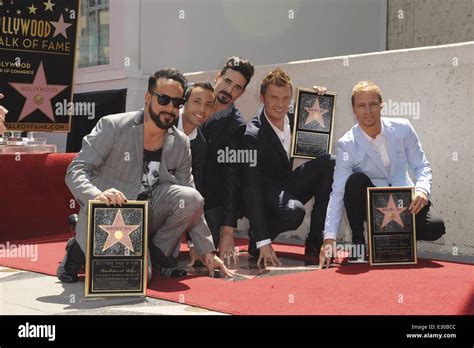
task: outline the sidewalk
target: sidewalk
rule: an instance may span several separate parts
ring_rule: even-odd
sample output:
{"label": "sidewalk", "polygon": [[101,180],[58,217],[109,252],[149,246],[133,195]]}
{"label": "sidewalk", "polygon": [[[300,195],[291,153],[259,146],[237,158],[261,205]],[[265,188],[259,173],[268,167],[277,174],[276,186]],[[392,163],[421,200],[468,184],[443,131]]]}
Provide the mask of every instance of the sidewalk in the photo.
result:
{"label": "sidewalk", "polygon": [[123,315],[223,315],[223,313],[215,312],[197,307],[151,298],[136,298],[84,299],[84,282],[69,284],[64,284],[58,281],[56,277],[4,267],[0,267],[0,315]]}

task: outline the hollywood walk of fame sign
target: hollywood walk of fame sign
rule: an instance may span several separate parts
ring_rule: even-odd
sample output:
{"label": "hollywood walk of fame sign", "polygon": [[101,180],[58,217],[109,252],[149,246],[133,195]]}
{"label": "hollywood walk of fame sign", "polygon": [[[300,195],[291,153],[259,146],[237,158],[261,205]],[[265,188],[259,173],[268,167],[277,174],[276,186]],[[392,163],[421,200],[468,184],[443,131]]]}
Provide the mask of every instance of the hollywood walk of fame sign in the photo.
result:
{"label": "hollywood walk of fame sign", "polygon": [[367,189],[367,216],[369,251],[369,261],[371,265],[412,264],[417,263],[416,242],[415,214],[410,213],[409,208],[413,198],[414,192],[413,187],[372,187]]}
{"label": "hollywood walk of fame sign", "polygon": [[85,291],[86,297],[97,296],[103,297],[108,296],[145,296],[147,284],[148,267],[147,250],[147,202],[139,201],[129,201],[121,206],[109,206],[99,201],[91,200],[88,206],[88,228],[86,262],[86,278]]}
{"label": "hollywood walk of fame sign", "polygon": [[6,118],[7,131],[70,132],[71,116],[68,111],[73,109],[72,105],[74,65],[76,48],[77,23],[79,16],[79,0],[59,0],[37,1],[17,0],[13,1],[0,1],[0,92],[6,96],[1,102],[9,111]]}
{"label": "hollywood walk of fame sign", "polygon": [[336,101],[336,93],[332,92],[327,92],[323,95],[319,95],[311,89],[297,88],[294,124],[292,135],[291,157],[308,159],[312,159],[325,154],[331,153],[332,136]]}

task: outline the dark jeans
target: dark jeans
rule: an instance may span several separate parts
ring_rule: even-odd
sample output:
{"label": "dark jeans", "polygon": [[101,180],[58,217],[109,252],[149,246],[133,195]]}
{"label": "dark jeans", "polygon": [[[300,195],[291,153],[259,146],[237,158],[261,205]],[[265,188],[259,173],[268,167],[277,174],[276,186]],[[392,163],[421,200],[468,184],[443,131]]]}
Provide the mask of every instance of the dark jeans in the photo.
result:
{"label": "dark jeans", "polygon": [[[344,202],[349,223],[352,230],[352,242],[355,244],[364,244],[364,220],[366,220],[367,188],[374,186],[370,179],[363,173],[354,173],[349,178],[346,184],[345,189]],[[437,212],[433,208],[431,201],[428,201],[428,204],[415,216],[416,234],[417,240],[433,241],[439,239],[445,232],[445,226],[443,221]]]}
{"label": "dark jeans", "polygon": [[217,249],[219,244],[221,227],[223,226],[224,220],[223,207],[215,207],[217,208],[205,209],[204,211],[204,215],[209,228],[211,232],[215,248]]}
{"label": "dark jeans", "polygon": [[280,233],[291,230],[297,229],[303,221],[305,214],[304,204],[314,197],[315,201],[311,214],[310,231],[307,238],[307,244],[312,245],[319,249],[323,241],[323,232],[329,197],[332,187],[335,158],[330,155],[324,155],[307,162],[296,168],[281,188],[277,188],[267,189],[264,194],[266,215],[272,240],[276,238]]}

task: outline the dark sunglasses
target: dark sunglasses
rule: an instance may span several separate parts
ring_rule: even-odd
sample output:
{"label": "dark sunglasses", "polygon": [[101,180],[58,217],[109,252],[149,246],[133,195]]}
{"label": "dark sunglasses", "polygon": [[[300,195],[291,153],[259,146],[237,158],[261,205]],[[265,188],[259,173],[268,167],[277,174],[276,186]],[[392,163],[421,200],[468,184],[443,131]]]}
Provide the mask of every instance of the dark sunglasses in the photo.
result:
{"label": "dark sunglasses", "polygon": [[161,94],[154,92],[153,91],[152,96],[157,96],[158,103],[162,106],[166,106],[167,105],[172,101],[174,107],[177,108],[182,108],[185,102],[186,101],[182,98],[173,98],[169,96],[164,94]]}

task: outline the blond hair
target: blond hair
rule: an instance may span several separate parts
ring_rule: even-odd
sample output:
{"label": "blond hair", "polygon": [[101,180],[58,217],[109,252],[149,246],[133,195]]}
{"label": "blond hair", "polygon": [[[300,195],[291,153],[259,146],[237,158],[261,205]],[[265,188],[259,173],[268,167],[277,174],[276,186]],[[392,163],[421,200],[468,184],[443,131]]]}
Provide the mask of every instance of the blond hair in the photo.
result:
{"label": "blond hair", "polygon": [[279,67],[269,72],[262,80],[260,88],[260,93],[264,96],[267,89],[269,85],[274,85],[279,87],[283,87],[284,86],[289,85],[291,90],[292,90],[292,83],[291,79],[287,73],[282,69]]}
{"label": "blond hair", "polygon": [[380,89],[374,82],[368,80],[364,81],[360,81],[354,85],[353,90],[352,88],[351,102],[354,107],[354,103],[355,97],[358,93],[365,92],[375,92],[378,96],[379,102],[382,103],[382,94]]}

